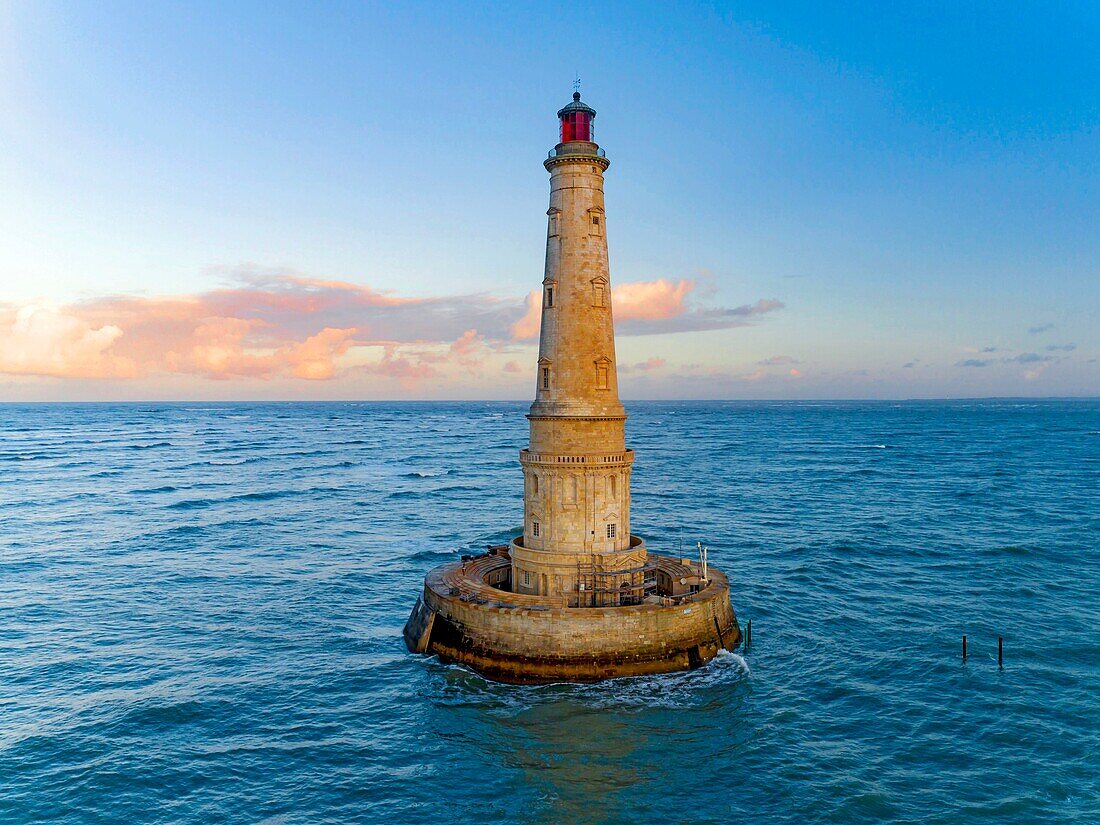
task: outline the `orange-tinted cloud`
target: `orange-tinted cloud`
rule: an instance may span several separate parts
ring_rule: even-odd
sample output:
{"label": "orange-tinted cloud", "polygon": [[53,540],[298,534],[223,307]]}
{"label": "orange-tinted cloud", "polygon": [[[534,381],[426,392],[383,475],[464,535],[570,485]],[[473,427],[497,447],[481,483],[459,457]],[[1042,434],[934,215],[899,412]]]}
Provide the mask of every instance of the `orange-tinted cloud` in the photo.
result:
{"label": "orange-tinted cloud", "polygon": [[526,341],[536,339],[539,335],[541,324],[541,291],[533,290],[526,296],[525,303],[526,308],[522,317],[511,326],[510,330],[512,339],[519,341]]}
{"label": "orange-tinted cloud", "polygon": [[[54,308],[45,304],[0,305],[0,373],[75,378],[133,378],[166,374],[189,375],[215,380],[292,378],[325,381],[354,370],[407,382],[437,377],[447,372],[479,374],[485,361],[517,342],[536,339],[541,321],[541,292],[532,292],[524,303],[481,294],[411,299],[343,281],[312,279],[295,274],[249,272],[237,273],[237,285],[188,296],[108,296]],[[746,323],[745,316],[783,306],[775,301],[733,309],[688,307],[686,301],[694,282],[660,280],[620,285],[612,294],[621,334],[641,334],[736,326]]]}
{"label": "orange-tinted cloud", "polygon": [[134,374],[133,364],[111,352],[114,346],[123,335],[123,330],[115,324],[96,324],[79,315],[44,304],[30,304],[20,307],[0,307],[0,372],[58,377],[128,377]]}
{"label": "orange-tinted cloud", "polygon": [[694,281],[684,279],[674,282],[661,278],[653,281],[626,283],[615,286],[613,290],[613,308],[617,322],[637,319],[650,320],[665,319],[684,315],[687,310],[685,306],[685,297],[695,289]]}

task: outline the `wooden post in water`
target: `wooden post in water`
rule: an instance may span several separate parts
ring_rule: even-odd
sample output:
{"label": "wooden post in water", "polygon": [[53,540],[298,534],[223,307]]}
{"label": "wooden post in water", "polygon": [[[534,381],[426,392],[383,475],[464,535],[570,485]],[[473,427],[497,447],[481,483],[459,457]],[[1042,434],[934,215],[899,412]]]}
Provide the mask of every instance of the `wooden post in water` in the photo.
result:
{"label": "wooden post in water", "polygon": [[998,639],[998,661],[999,667],[1003,668],[1003,638],[999,636]]}
{"label": "wooden post in water", "polygon": [[751,645],[751,619],[749,619],[747,623],[745,642],[745,652],[748,653],[750,649]]}
{"label": "wooden post in water", "polygon": [[965,662],[967,658],[967,639],[966,635],[962,635],[962,660]]}

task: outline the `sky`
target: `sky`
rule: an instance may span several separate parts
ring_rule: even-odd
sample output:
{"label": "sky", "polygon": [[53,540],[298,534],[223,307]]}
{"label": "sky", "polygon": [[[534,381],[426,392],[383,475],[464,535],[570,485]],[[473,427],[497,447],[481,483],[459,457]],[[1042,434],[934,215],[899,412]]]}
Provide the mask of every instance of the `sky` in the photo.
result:
{"label": "sky", "polygon": [[556,110],[569,101],[577,75],[608,159],[606,205],[621,392],[624,398],[783,399],[1100,396],[1100,5],[1089,2],[596,4],[17,2],[0,4],[0,400],[523,399],[533,396],[538,322],[529,297],[542,281],[549,179],[541,163],[556,141]]}

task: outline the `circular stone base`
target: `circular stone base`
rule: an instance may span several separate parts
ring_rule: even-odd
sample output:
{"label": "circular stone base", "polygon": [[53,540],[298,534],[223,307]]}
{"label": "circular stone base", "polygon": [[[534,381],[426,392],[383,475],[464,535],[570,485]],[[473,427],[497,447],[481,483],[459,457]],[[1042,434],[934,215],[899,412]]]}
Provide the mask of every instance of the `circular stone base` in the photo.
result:
{"label": "circular stone base", "polygon": [[[463,663],[489,679],[514,683],[541,683],[559,681],[585,681],[693,669],[712,659],[720,649],[734,650],[741,642],[741,632],[730,603],[727,576],[710,567],[710,580],[695,594],[660,598],[660,602],[618,607],[563,607],[558,600],[508,592],[492,585],[506,580],[510,558],[490,555],[437,567],[426,576],[424,589],[404,629],[405,641],[411,652],[437,654],[442,660]],[[650,554],[649,559],[677,581],[688,568],[681,560]]]}

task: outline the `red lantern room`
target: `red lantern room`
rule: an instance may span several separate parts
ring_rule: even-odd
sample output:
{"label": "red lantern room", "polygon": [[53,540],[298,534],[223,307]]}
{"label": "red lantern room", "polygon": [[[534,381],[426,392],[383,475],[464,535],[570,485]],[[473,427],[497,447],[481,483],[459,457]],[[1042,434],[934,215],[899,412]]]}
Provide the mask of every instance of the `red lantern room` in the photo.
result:
{"label": "red lantern room", "polygon": [[593,121],[596,115],[595,110],[580,101],[581,96],[579,92],[573,92],[573,101],[557,112],[561,125],[560,142],[564,144],[573,141],[594,141]]}

